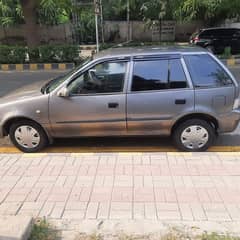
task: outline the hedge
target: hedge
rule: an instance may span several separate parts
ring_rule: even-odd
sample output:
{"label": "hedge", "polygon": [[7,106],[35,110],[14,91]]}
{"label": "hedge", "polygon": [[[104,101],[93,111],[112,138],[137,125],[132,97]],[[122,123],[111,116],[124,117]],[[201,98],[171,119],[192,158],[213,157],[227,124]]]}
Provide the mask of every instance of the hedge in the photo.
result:
{"label": "hedge", "polygon": [[49,63],[72,62],[77,62],[81,60],[79,56],[79,47],[76,45],[43,45],[35,48],[31,48],[19,46],[0,45],[0,64],[6,64],[29,63]]}

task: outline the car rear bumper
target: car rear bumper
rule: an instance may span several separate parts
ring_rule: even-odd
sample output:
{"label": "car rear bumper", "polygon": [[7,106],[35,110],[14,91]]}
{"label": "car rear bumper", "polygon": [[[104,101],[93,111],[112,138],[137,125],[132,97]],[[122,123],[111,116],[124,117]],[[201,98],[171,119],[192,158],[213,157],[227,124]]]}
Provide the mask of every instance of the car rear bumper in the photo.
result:
{"label": "car rear bumper", "polygon": [[5,136],[4,131],[3,124],[1,120],[0,123],[0,138],[3,138]]}
{"label": "car rear bumper", "polygon": [[219,133],[233,132],[237,127],[240,121],[240,108],[235,110],[234,110],[230,113],[232,114],[222,116],[219,121]]}
{"label": "car rear bumper", "polygon": [[4,136],[3,132],[0,130],[0,138],[3,138]]}

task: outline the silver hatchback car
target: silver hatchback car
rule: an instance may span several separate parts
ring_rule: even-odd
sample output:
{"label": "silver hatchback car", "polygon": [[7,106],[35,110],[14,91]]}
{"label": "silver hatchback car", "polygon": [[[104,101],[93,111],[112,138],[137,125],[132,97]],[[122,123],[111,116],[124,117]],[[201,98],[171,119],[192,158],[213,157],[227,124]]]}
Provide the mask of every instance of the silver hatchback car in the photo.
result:
{"label": "silver hatchback car", "polygon": [[194,47],[172,48],[159,48],[132,48],[114,49],[101,52],[92,61],[88,61],[73,71],[62,77],[54,79],[40,87],[35,85],[20,90],[0,99],[0,137],[9,135],[14,145],[24,152],[36,152],[53,142],[54,138],[101,136],[167,135],[172,137],[177,147],[184,151],[203,151],[212,145],[217,134],[233,131],[237,126],[240,119],[239,85],[227,68],[213,55],[203,49]]}

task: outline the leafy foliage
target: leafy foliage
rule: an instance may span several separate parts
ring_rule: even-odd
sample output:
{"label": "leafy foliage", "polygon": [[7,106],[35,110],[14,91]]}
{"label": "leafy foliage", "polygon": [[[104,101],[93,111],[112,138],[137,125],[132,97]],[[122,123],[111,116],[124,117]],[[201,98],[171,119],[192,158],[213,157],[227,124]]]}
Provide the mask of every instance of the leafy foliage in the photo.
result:
{"label": "leafy foliage", "polygon": [[[172,19],[188,21],[195,20],[203,20],[210,23],[214,23],[227,18],[240,18],[240,0],[157,0],[129,0],[130,6],[130,20],[154,19],[152,18],[159,19],[159,14],[166,19],[170,20]],[[79,22],[84,21],[84,25],[86,29],[91,27],[86,26],[86,22],[94,15],[93,7],[88,7],[82,6],[76,10],[76,7],[72,5],[72,0],[34,0],[38,2],[38,19],[39,23],[52,25],[55,24],[64,23],[70,20],[74,11],[78,12],[80,17]],[[0,0],[0,25],[7,26],[24,22],[24,20],[20,3],[20,0],[8,0],[6,1]],[[103,0],[104,19],[108,20],[126,20],[127,10],[127,0]]]}
{"label": "leafy foliage", "polygon": [[16,0],[0,1],[0,2],[0,25],[7,27],[14,24],[23,22],[23,19],[21,7],[18,1]]}
{"label": "leafy foliage", "polygon": [[51,225],[45,220],[41,220],[33,226],[33,231],[32,229],[31,235],[29,239],[30,240],[56,240],[60,237],[57,235],[59,235],[57,231],[51,227]]}
{"label": "leafy foliage", "polygon": [[34,48],[30,48],[18,46],[16,46],[0,45],[0,64],[9,64],[22,63],[26,63],[27,56],[28,54],[30,62],[35,63],[51,63],[66,62],[77,62],[80,60],[79,57],[79,53],[78,46],[74,45],[44,45]]}
{"label": "leafy foliage", "polygon": [[[119,1],[113,0],[103,0],[103,8],[104,18],[107,20],[126,20],[127,16],[127,0],[117,0]],[[146,0],[129,0],[130,6],[130,19],[133,20],[142,20],[142,16],[140,11],[141,7]]]}
{"label": "leafy foliage", "polygon": [[[174,0],[130,0],[130,17],[132,20],[153,19],[155,20],[160,18],[170,20],[174,19],[177,20],[189,21],[194,20],[203,20],[207,23],[213,24],[219,21],[223,20],[227,18],[240,18],[240,1],[238,0]],[[103,0],[104,8],[104,13],[105,19],[112,20],[126,20],[126,6],[127,0],[121,0],[117,1],[113,0]]]}
{"label": "leafy foliage", "polygon": [[76,28],[76,34],[78,35],[79,41],[79,42],[84,43],[94,43],[96,39],[95,36],[96,36],[95,27],[95,20],[93,8],[92,6],[84,6],[86,7],[79,8],[75,11],[78,13],[78,24]]}
{"label": "leafy foliage", "polygon": [[[35,0],[38,1],[38,21],[40,24],[53,25],[63,23],[69,21],[72,10],[71,0]],[[0,25],[5,26],[11,26],[9,25],[24,23],[24,19],[22,11],[22,8],[19,0],[9,0],[5,1],[1,0],[0,3]]]}
{"label": "leafy foliage", "polygon": [[67,22],[69,19],[70,14],[72,9],[71,6],[71,1],[69,0],[41,0],[38,12],[39,16],[39,22],[43,24],[52,25],[54,25]]}
{"label": "leafy foliage", "polygon": [[14,46],[10,46],[0,45],[0,62],[1,64],[6,63],[12,64],[13,63],[24,63],[26,58],[27,49],[24,47]]}

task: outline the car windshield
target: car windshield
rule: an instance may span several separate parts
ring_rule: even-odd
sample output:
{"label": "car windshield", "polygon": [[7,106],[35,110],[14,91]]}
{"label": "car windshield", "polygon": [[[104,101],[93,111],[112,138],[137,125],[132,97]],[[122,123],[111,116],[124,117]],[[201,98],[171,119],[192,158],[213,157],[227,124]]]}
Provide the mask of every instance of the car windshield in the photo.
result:
{"label": "car windshield", "polygon": [[78,71],[81,68],[85,65],[89,63],[91,60],[91,58],[88,58],[80,64],[80,65],[69,72],[63,75],[57,77],[51,80],[42,87],[41,90],[42,94],[47,94],[51,92],[59,86],[72,75]]}

